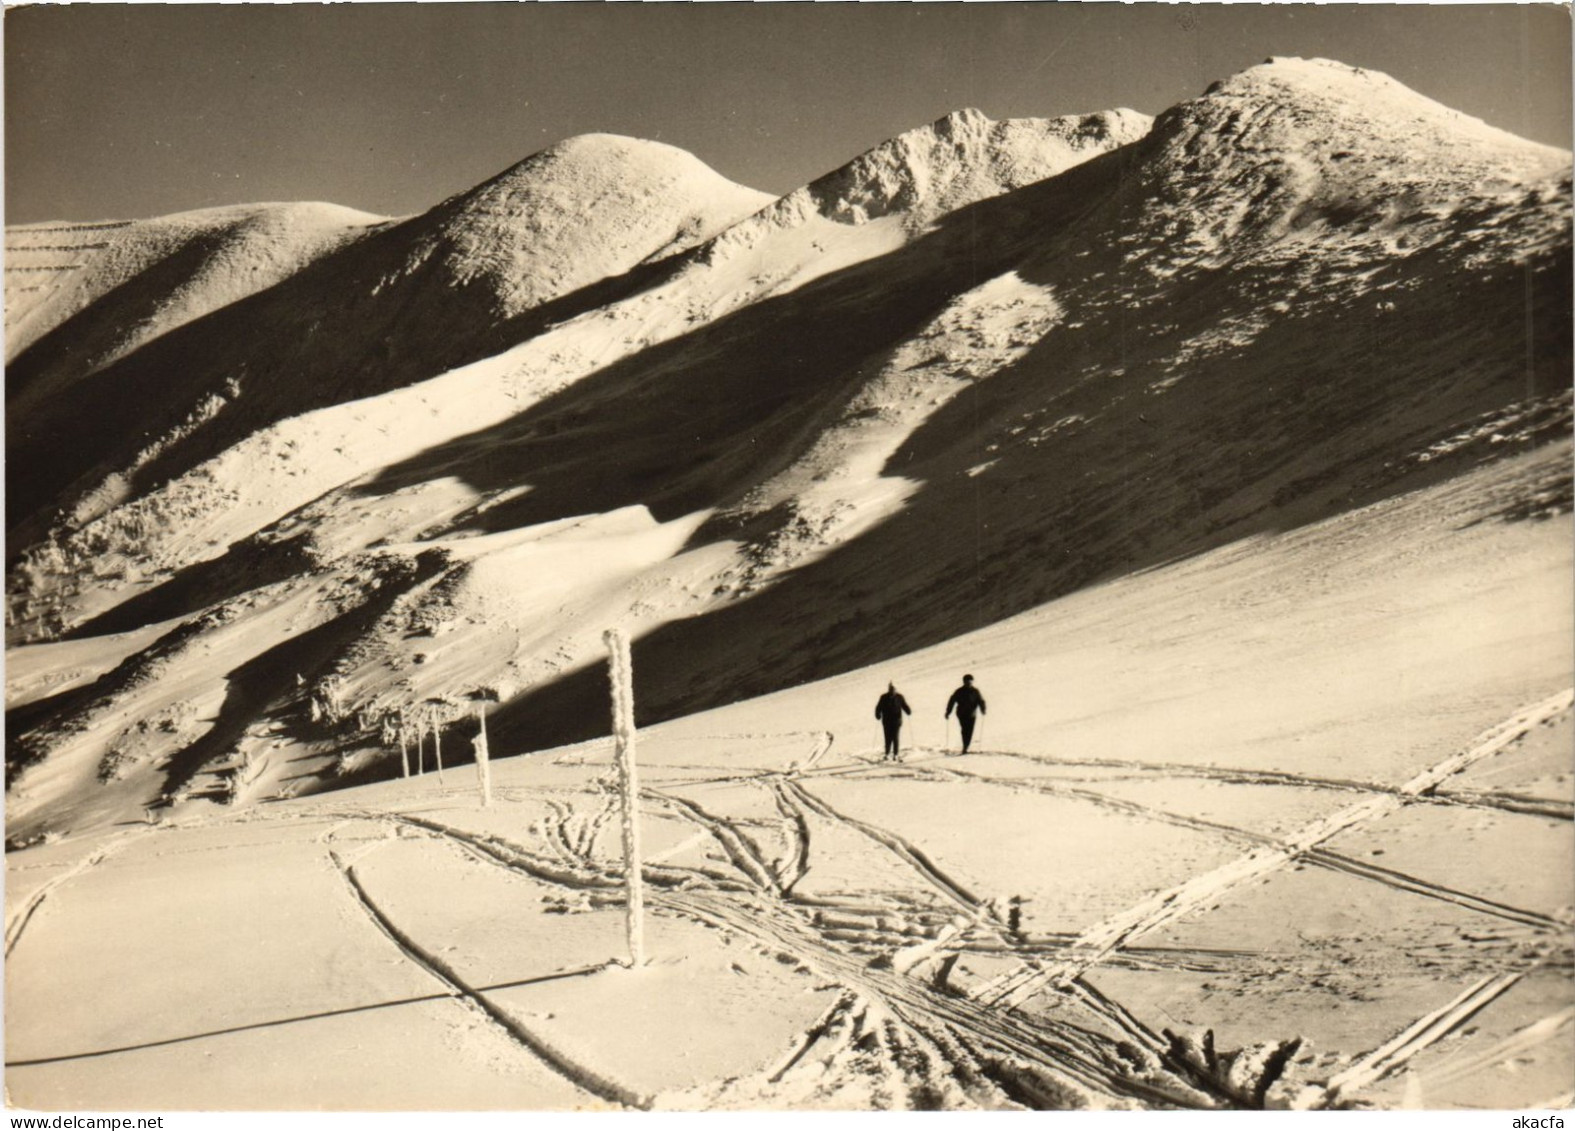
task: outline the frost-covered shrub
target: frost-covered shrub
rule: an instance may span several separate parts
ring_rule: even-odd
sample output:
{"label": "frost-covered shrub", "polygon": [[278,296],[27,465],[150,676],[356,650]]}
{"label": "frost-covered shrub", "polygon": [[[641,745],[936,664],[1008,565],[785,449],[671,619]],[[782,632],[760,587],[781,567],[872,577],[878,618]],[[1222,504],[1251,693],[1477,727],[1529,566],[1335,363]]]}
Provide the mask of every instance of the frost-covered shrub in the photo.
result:
{"label": "frost-covered shrub", "polygon": [[117,737],[100,759],[97,775],[101,783],[123,780],[139,765],[150,761],[159,755],[181,748],[195,737],[197,709],[190,701],[180,700],[127,726]]}

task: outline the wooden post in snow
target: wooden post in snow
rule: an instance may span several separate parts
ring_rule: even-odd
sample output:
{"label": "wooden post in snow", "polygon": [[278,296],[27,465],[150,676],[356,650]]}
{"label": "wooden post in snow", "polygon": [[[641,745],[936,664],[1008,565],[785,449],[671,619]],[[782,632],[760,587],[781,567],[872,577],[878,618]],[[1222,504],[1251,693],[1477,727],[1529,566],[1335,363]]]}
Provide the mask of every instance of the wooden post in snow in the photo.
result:
{"label": "wooden post in snow", "polygon": [[441,721],[434,713],[433,722],[433,729],[436,771],[439,784],[442,785],[443,775],[443,768],[441,752]]}
{"label": "wooden post in snow", "polygon": [[417,776],[424,776],[425,770],[423,756],[424,722],[418,713],[415,723],[415,730],[416,738],[415,751]]}
{"label": "wooden post in snow", "polygon": [[485,725],[485,713],[483,704],[478,704],[476,708],[478,731],[474,744],[475,756],[478,774],[478,783],[480,788],[483,807],[490,807],[491,799],[490,776],[490,754]]}
{"label": "wooden post in snow", "polygon": [[405,716],[401,710],[398,727],[401,756],[402,778],[408,778],[410,774],[410,769],[408,753],[408,735]]}
{"label": "wooden post in snow", "polygon": [[619,772],[622,801],[622,826],[627,898],[627,933],[631,964],[637,967],[644,964],[643,928],[643,885],[639,828],[639,789],[635,753],[634,703],[630,649],[627,635],[620,629],[608,629],[603,636],[609,652],[616,762]]}

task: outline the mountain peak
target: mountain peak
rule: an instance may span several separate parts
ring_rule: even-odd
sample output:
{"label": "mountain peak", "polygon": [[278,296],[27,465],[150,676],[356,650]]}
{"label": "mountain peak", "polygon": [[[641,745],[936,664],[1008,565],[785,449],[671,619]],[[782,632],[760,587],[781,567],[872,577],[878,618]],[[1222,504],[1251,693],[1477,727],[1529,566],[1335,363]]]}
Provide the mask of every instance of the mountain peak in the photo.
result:
{"label": "mountain peak", "polygon": [[1202,98],[1180,104],[1160,117],[1162,121],[1209,119],[1214,108],[1229,114],[1248,113],[1261,122],[1276,112],[1284,124],[1295,123],[1299,136],[1315,142],[1320,133],[1355,127],[1385,145],[1416,145],[1448,151],[1461,147],[1519,153],[1533,164],[1567,163],[1568,152],[1532,142],[1437,102],[1383,72],[1324,58],[1274,57],[1211,85]]}
{"label": "mountain peak", "polygon": [[932,123],[930,128],[939,136],[948,137],[980,132],[988,129],[992,122],[982,111],[976,108],[969,107],[955,110]]}
{"label": "mountain peak", "polygon": [[669,144],[605,133],[572,136],[521,161],[476,188],[446,201],[431,214],[437,223],[431,238],[440,246],[453,278],[462,285],[481,279],[496,292],[499,313],[506,317],[595,280],[626,272],[638,263],[700,243],[770,202],[772,196],[729,181],[692,154]]}
{"label": "mountain peak", "polygon": [[572,194],[616,184],[631,192],[679,189],[705,196],[769,198],[764,194],[727,180],[689,151],[661,142],[609,133],[592,133],[571,136],[527,157],[474,188],[450,200],[467,210],[488,209],[526,204],[559,190]]}
{"label": "mountain peak", "polygon": [[721,178],[693,154],[683,149],[663,142],[606,132],[589,132],[564,138],[513,166],[502,175],[507,176],[545,163],[568,161],[590,165],[617,165],[639,172],[655,173],[669,167],[683,167]]}
{"label": "mountain peak", "polygon": [[976,108],[964,108],[889,140],[801,190],[813,200],[816,210],[829,218],[856,224],[901,212],[912,226],[921,226],[954,209],[1053,176],[1099,154],[1144,136],[1153,120],[1130,109],[1046,119],[1036,118],[993,120]]}

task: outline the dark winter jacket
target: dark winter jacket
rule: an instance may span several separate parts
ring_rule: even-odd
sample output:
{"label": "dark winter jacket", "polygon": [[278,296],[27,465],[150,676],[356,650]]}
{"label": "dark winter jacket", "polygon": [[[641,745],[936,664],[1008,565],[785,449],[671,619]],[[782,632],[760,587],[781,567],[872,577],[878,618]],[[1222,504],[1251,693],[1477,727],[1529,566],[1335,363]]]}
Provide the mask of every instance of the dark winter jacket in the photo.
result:
{"label": "dark winter jacket", "polygon": [[947,705],[946,716],[950,717],[955,707],[959,717],[971,718],[977,713],[982,712],[987,713],[985,701],[981,693],[971,685],[965,684],[952,693]]}
{"label": "dark winter jacket", "polygon": [[912,715],[911,710],[904,697],[898,692],[893,691],[883,694],[879,699],[875,708],[875,715],[888,729],[896,729],[900,727],[903,714]]}

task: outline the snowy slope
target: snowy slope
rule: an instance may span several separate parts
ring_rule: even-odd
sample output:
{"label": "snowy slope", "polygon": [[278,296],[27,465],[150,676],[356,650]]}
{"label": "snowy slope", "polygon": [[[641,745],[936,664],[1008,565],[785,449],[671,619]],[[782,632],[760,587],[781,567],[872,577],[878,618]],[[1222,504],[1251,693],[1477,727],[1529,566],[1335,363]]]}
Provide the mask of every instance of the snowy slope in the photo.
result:
{"label": "snowy slope", "polygon": [[[259,800],[397,773],[399,732],[454,725],[479,702],[496,702],[496,736],[514,751],[585,738],[604,730],[599,635],[612,622],[633,630],[647,719],[669,718],[905,655],[1138,570],[1333,519],[1511,457],[1509,478],[1471,481],[1463,521],[1499,528],[1569,510],[1569,155],[1489,129],[1378,76],[1326,61],[1281,60],[1245,72],[1150,122],[1130,112],[994,123],[969,110],[909,132],[774,204],[669,147],[597,134],[563,143],[420,216],[300,243],[276,284],[242,296],[216,265],[213,288],[144,295],[172,311],[158,334],[41,385],[8,417],[11,677],[8,811],[17,837],[113,822],[152,804]],[[115,320],[101,299],[50,331]]]}
{"label": "snowy slope", "polygon": [[[122,357],[103,356],[65,388],[50,382],[8,419],[8,446],[22,465],[7,487],[12,542],[30,542],[63,506],[73,526],[102,511],[105,490],[114,501],[145,492],[266,427],[315,408],[417,383],[525,337],[553,317],[547,304],[628,272],[644,260],[673,250],[757,209],[766,196],[727,182],[687,154],[656,143],[594,135],[565,142],[414,218],[383,225],[252,295],[214,294],[213,313]],[[14,388],[27,388],[35,357],[27,351],[16,358]],[[164,279],[154,279],[136,300],[165,302]],[[103,408],[83,415],[78,407],[85,396]]]}
{"label": "snowy slope", "polygon": [[[1570,522],[1472,523],[1484,495],[1514,490],[1523,456],[1361,511],[1115,580],[908,657],[639,731],[648,965],[627,969],[611,744],[602,739],[529,757],[491,734],[493,795],[484,807],[469,757],[474,718],[447,729],[440,770],[430,732],[412,752],[411,777],[291,802],[151,814],[158,823],[71,833],[7,856],[7,1086],[11,1103],[41,1109],[896,1109],[1369,1107],[1514,1108],[1565,1104],[1575,1052],[1570,977],[1571,774]],[[962,758],[941,706],[962,670],[975,672],[989,703],[972,753]],[[913,702],[901,765],[881,765],[870,705],[889,679]],[[656,670],[635,668],[636,699]]]}
{"label": "snowy slope", "polygon": [[425,218],[412,255],[417,259],[435,258],[442,276],[455,288],[484,286],[498,315],[512,318],[535,306],[625,272],[643,261],[662,258],[701,242],[771,200],[769,196],[728,182],[688,153],[667,145],[598,133],[569,139],[527,159],[477,188],[443,203]]}
{"label": "snowy slope", "polygon": [[[28,351],[28,358],[8,386],[8,402],[20,390],[14,385],[44,383],[59,370],[72,379],[111,362],[154,337],[282,280],[345,240],[387,220],[329,204],[273,204],[209,209],[146,220],[32,224],[6,229],[6,357],[8,365]],[[52,347],[39,341],[51,332],[58,338]]]}

